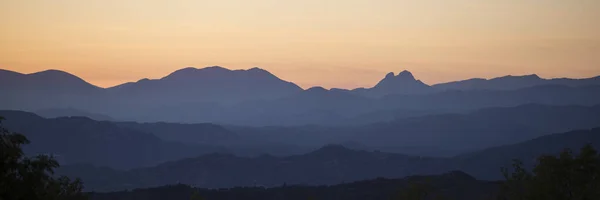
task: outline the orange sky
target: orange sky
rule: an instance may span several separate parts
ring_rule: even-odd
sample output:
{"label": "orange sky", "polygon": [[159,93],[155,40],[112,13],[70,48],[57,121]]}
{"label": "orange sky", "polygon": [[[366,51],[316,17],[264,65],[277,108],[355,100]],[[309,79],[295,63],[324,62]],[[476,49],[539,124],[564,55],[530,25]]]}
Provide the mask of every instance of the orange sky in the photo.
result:
{"label": "orange sky", "polygon": [[68,71],[100,86],[110,86],[143,78],[159,78],[177,69],[190,66],[199,67],[218,65],[233,69],[259,67],[269,70],[283,79],[295,82],[304,87],[315,86],[350,88],[372,86],[388,72],[412,71],[417,77],[428,84],[474,77],[489,77],[537,73],[543,77],[588,77],[600,75],[600,1],[596,0],[369,0],[219,0],[1,0],[0,5],[0,68],[27,73],[53,68]]}

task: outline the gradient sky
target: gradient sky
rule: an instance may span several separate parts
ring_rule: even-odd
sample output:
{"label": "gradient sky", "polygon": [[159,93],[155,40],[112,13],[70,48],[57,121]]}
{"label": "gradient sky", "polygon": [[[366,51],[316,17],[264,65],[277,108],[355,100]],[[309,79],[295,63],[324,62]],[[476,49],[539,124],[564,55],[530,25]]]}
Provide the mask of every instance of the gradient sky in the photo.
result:
{"label": "gradient sky", "polygon": [[315,86],[350,88],[372,86],[388,72],[412,71],[416,77],[429,84],[475,77],[486,78],[510,74],[518,75],[535,73],[543,77],[567,77],[580,78],[600,75],[600,0],[355,0],[104,0],[0,0],[0,68],[28,73],[49,69],[65,70],[103,87],[144,78],[159,78],[179,68],[219,65],[231,69],[263,68],[286,80],[295,82],[304,87]]}

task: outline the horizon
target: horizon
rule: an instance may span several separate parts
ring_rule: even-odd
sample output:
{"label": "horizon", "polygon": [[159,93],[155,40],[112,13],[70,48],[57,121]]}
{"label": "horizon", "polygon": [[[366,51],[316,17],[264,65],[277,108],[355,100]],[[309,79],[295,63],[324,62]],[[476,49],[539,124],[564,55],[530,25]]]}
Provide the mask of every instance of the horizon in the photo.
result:
{"label": "horizon", "polygon": [[[67,73],[82,79],[86,82],[95,86],[106,89],[128,83],[134,83],[143,79],[158,80],[163,78],[169,75],[174,72],[185,69],[192,68],[198,70],[209,68],[216,67],[222,68],[231,71],[247,71],[255,68],[265,70],[281,80],[293,83],[305,90],[312,88],[323,88],[328,90],[335,89],[345,89],[350,90],[362,88],[369,88],[374,87],[377,83],[385,78],[387,74],[391,73],[396,76],[405,71],[410,73],[414,76],[415,80],[421,80],[418,75],[416,75],[409,70],[401,70],[397,72],[394,71],[381,74],[381,77],[369,86],[361,87],[348,88],[334,87],[327,87],[319,85],[314,85],[307,87],[299,84],[293,81],[287,80],[280,77],[276,74],[271,72],[270,71],[260,67],[255,67],[244,69],[232,69],[222,66],[212,65],[214,66],[198,67],[184,67],[173,71],[161,76],[157,78],[149,78],[147,77],[138,79],[138,80],[119,83],[118,84],[106,87],[94,84],[88,80],[68,71],[57,69],[48,69],[27,73],[6,69],[0,68],[0,70],[5,70],[27,75],[49,71],[59,71]],[[448,83],[461,81],[465,81],[471,79],[479,79],[479,78],[487,80],[511,76],[519,77],[528,76],[537,76],[538,78],[547,80],[564,78],[567,79],[588,79],[593,78],[600,77],[600,75],[596,75],[585,77],[580,78],[566,77],[542,77],[537,74],[533,73],[534,74],[524,74],[520,75],[508,74],[495,77],[488,78],[478,77],[472,77],[464,79],[456,80],[451,80],[446,82],[434,83],[424,83],[431,86],[438,84]]]}
{"label": "horizon", "polygon": [[378,0],[320,1],[283,2],[270,0],[252,1],[182,1],[174,3],[141,0],[113,1],[94,0],[86,1],[61,0],[57,1],[34,0],[30,1],[8,0],[0,2],[0,22],[4,25],[0,34],[0,67],[20,72],[29,73],[51,68],[73,73],[95,85],[106,87],[147,78],[155,79],[185,66],[226,66],[231,69],[244,69],[258,66],[302,87],[350,88],[367,87],[381,79],[381,74],[391,71],[410,70],[426,83],[432,84],[475,77],[490,78],[509,74],[516,75],[535,74],[549,78],[563,77],[584,78],[592,74],[600,74],[600,25],[600,1],[586,0],[577,1],[539,0],[516,1],[496,0],[479,1],[461,0],[455,1],[431,0],[415,2]]}

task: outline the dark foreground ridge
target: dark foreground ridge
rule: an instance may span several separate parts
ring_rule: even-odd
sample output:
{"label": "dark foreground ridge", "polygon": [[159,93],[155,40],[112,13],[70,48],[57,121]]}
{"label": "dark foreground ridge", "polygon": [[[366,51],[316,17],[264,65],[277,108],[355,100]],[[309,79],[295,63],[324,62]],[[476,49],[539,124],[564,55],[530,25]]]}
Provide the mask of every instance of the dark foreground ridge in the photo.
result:
{"label": "dark foreground ridge", "polygon": [[309,186],[283,184],[276,187],[267,188],[258,186],[254,187],[241,187],[225,189],[200,189],[191,187],[187,185],[172,185],[154,188],[106,193],[90,193],[91,200],[135,200],[139,199],[152,200],[189,200],[190,198],[216,200],[244,199],[251,200],[269,200],[273,199],[300,200],[316,199],[331,200],[377,200],[404,199],[411,195],[408,191],[420,183],[428,186],[429,196],[447,199],[471,200],[490,199],[498,195],[500,182],[480,181],[460,171],[453,171],[441,175],[423,176],[414,176],[396,179],[379,178],[375,179],[335,185]]}

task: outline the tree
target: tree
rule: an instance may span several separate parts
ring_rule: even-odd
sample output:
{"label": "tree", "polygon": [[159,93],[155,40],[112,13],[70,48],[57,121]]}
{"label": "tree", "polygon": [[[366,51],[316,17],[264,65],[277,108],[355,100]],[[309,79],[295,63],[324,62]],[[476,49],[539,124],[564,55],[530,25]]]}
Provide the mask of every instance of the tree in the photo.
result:
{"label": "tree", "polygon": [[52,157],[47,155],[39,155],[31,158],[25,156],[21,146],[29,144],[29,140],[23,135],[9,131],[2,126],[2,122],[4,119],[0,116],[0,159],[2,160],[0,164],[0,200],[73,200],[86,199],[82,192],[83,187],[82,182],[78,179],[72,181],[66,177],[55,178],[53,169],[59,167],[59,163]]}
{"label": "tree", "polygon": [[437,189],[433,187],[431,179],[426,179],[423,181],[409,181],[408,188],[402,189],[397,199],[404,200],[420,200],[429,199],[440,200],[447,199],[442,195],[441,195]]}
{"label": "tree", "polygon": [[205,199],[201,197],[197,189],[193,189],[190,199],[191,200],[203,200]]}
{"label": "tree", "polygon": [[508,169],[502,169],[506,179],[502,199],[513,200],[585,200],[600,199],[600,157],[594,148],[590,145],[586,145],[580,150],[579,155],[574,156],[571,150],[567,149],[563,151],[557,156],[542,156],[538,158],[538,162],[531,172],[524,169],[522,162],[516,160],[513,166],[513,171],[509,174]]}

